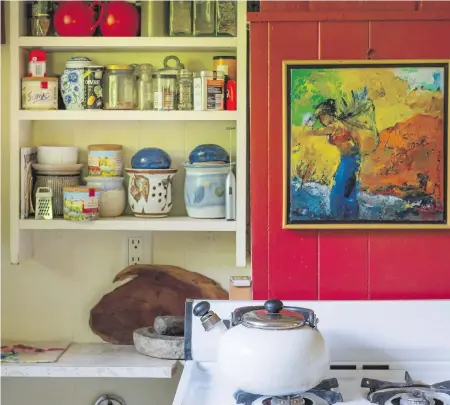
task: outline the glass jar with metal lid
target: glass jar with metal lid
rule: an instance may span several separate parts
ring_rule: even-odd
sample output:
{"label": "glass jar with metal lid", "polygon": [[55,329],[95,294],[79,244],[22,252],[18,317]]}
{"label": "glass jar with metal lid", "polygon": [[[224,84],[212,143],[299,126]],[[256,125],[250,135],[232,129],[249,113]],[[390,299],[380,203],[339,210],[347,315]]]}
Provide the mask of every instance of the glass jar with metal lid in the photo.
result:
{"label": "glass jar with metal lid", "polygon": [[153,97],[154,110],[162,111],[165,110],[175,110],[177,107],[177,74],[167,74],[160,71],[153,74],[154,98]]}
{"label": "glass jar with metal lid", "polygon": [[152,76],[153,66],[150,64],[137,65],[136,70],[138,79],[137,82],[137,108],[140,110],[149,110],[153,109],[153,95]]}
{"label": "glass jar with metal lid", "polygon": [[133,65],[107,65],[104,77],[104,108],[111,110],[127,110],[136,109],[137,105],[136,88],[136,82]]}
{"label": "glass jar with metal lid", "polygon": [[178,82],[178,110],[193,110],[193,73],[186,69],[181,69]]}

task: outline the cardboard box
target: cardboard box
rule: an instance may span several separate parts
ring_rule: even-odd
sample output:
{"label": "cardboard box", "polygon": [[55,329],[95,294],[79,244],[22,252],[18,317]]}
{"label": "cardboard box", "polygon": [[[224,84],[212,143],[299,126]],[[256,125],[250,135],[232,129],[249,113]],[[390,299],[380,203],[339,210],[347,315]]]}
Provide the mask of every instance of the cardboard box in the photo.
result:
{"label": "cardboard box", "polygon": [[252,283],[250,277],[242,276],[230,276],[229,295],[229,300],[252,300]]}

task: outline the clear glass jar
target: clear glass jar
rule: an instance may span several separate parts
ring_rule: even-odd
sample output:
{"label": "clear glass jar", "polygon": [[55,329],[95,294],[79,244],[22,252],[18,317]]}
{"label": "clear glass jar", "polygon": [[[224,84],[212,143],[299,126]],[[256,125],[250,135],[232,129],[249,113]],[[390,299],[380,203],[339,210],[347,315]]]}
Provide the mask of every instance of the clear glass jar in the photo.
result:
{"label": "clear glass jar", "polygon": [[150,64],[143,64],[137,67],[137,74],[138,78],[137,83],[137,106],[138,110],[149,110],[153,109],[153,93],[152,76],[153,66]]}
{"label": "clear glass jar", "polygon": [[104,77],[104,109],[111,110],[129,110],[136,109],[137,105],[136,88],[136,82],[133,70],[133,66],[129,65],[107,65]]}
{"label": "clear glass jar", "polygon": [[181,69],[178,84],[178,110],[193,110],[193,74],[186,69]]}
{"label": "clear glass jar", "polygon": [[193,31],[194,35],[199,36],[215,36],[215,0],[194,0],[194,18]]}
{"label": "clear glass jar", "polygon": [[170,11],[169,32],[170,36],[192,36],[192,0],[170,0]]}
{"label": "clear glass jar", "polygon": [[153,100],[154,106],[154,110],[162,111],[165,110],[175,110],[177,107],[177,75],[173,74],[166,74],[158,72],[153,75],[153,80],[154,96]]}
{"label": "clear glass jar", "polygon": [[216,15],[216,32],[217,36],[237,36],[237,0],[221,0],[217,2]]}

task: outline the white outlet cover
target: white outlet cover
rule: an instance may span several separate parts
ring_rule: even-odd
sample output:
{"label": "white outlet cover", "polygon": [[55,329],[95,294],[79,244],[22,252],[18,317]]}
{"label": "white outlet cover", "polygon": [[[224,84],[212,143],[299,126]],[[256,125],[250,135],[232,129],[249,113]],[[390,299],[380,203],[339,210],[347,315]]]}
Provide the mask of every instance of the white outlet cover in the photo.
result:
{"label": "white outlet cover", "polygon": [[139,237],[131,237],[129,238],[128,239],[128,265],[144,264],[143,249],[143,238]]}

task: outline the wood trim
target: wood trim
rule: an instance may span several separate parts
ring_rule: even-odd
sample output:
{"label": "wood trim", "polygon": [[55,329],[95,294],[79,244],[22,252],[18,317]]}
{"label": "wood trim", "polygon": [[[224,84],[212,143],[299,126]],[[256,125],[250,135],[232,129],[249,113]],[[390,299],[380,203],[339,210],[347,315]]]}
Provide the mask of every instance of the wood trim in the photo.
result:
{"label": "wood trim", "polygon": [[328,12],[288,12],[284,11],[276,12],[257,12],[247,13],[247,19],[251,22],[302,22],[311,21],[315,22],[334,21],[407,21],[440,20],[450,20],[450,10],[441,10],[437,11],[366,11],[356,12],[348,11],[338,12],[334,11]]}

